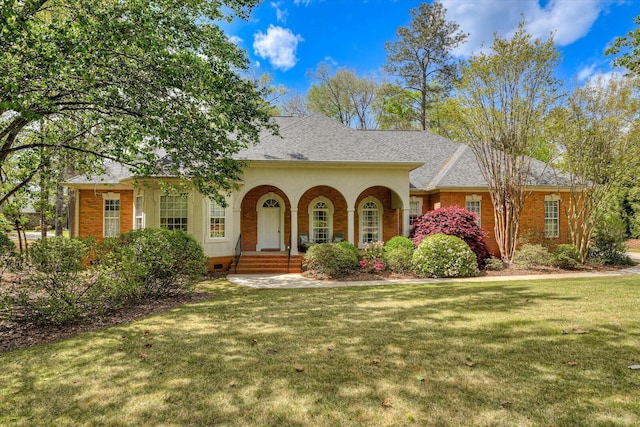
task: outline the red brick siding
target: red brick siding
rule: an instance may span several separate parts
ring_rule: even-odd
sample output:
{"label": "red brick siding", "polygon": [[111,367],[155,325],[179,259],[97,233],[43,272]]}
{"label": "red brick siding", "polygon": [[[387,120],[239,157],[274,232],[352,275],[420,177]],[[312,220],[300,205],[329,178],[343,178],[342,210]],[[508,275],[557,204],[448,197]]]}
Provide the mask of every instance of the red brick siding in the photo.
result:
{"label": "red brick siding", "polygon": [[284,224],[285,240],[285,245],[288,245],[290,233],[290,224],[291,212],[290,203],[286,195],[277,187],[265,185],[252,189],[244,197],[241,206],[241,222],[242,244],[243,251],[255,251],[257,247],[257,234],[258,230],[257,223],[258,219],[256,209],[258,200],[264,195],[271,192],[281,197],[285,202]]}
{"label": "red brick siding", "polygon": [[[104,221],[103,217],[104,211],[104,200],[101,193],[106,193],[110,191],[79,190],[79,197],[80,202],[79,211],[79,237],[94,237],[99,240],[103,240],[103,227]],[[120,194],[120,232],[121,234],[132,229],[133,225],[133,190],[116,190],[111,192]]]}

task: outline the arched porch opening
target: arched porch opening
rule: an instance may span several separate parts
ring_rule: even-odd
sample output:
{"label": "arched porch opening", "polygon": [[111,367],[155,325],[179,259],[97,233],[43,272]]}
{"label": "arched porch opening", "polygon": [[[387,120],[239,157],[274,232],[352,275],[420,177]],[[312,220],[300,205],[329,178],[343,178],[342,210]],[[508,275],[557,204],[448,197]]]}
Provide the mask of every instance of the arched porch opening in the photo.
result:
{"label": "arched porch opening", "polygon": [[362,247],[367,243],[377,241],[381,241],[385,242],[397,235],[405,235],[409,229],[405,226],[407,222],[408,207],[404,206],[401,196],[391,189],[383,186],[372,186],[362,191],[359,195],[355,203],[354,210],[354,238],[356,246]]}
{"label": "arched porch opening", "polygon": [[262,185],[248,191],[241,202],[240,223],[240,230],[242,237],[242,251],[286,251],[291,237],[291,208],[289,199],[285,193],[277,187],[268,185]]}
{"label": "arched porch opening", "polygon": [[298,236],[307,236],[309,243],[322,243],[326,242],[346,240],[348,233],[347,208],[347,203],[345,197],[336,189],[332,187],[324,185],[309,188],[300,198],[298,205],[297,221],[298,223]]}

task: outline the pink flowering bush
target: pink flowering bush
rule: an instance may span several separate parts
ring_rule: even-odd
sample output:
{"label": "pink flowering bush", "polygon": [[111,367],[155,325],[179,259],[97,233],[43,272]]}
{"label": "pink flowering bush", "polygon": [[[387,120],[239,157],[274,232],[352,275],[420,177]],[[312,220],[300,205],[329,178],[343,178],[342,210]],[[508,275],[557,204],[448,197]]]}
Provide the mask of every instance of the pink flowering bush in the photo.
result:
{"label": "pink flowering bush", "polygon": [[386,265],[384,261],[384,246],[383,242],[379,241],[377,242],[371,242],[366,244],[364,248],[362,258],[359,263],[362,270],[368,272],[378,272],[386,270]]}
{"label": "pink flowering bush", "polygon": [[491,257],[491,255],[485,241],[487,233],[479,227],[476,221],[476,215],[466,210],[456,206],[448,206],[428,212],[417,218],[413,225],[409,236],[417,247],[426,237],[436,234],[442,234],[456,236],[463,240],[469,246],[476,256],[478,268],[483,269],[485,266],[485,260]]}

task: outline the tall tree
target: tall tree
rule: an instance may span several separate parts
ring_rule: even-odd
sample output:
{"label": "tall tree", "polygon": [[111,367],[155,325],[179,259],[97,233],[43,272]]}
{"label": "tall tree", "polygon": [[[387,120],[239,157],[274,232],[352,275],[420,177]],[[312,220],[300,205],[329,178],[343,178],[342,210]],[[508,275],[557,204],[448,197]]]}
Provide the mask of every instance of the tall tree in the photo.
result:
{"label": "tall tree", "polygon": [[417,8],[410,10],[411,20],[407,27],[399,27],[396,32],[399,41],[385,43],[387,58],[386,70],[400,79],[405,87],[420,94],[413,107],[417,111],[422,129],[427,131],[429,124],[428,114],[431,103],[440,98],[449,91],[457,75],[458,66],[451,51],[466,41],[467,35],[459,30],[459,25],[454,22],[446,20],[446,10],[441,3],[423,3]]}
{"label": "tall tree", "polygon": [[376,91],[376,85],[374,81],[365,77],[358,77],[354,72],[344,69],[339,69],[335,74],[331,73],[331,67],[325,63],[320,63],[315,72],[310,73],[310,77],[318,82],[312,85],[307,94],[307,103],[309,110],[320,112],[339,121],[348,126],[353,126],[363,129],[370,127],[372,109]]}
{"label": "tall tree", "polygon": [[382,129],[405,130],[410,130],[419,129],[419,120],[417,112],[413,108],[415,102],[418,101],[420,94],[416,91],[404,88],[398,85],[390,83],[382,83],[377,90],[376,100],[374,104],[375,117],[378,127]]}
{"label": "tall tree", "polygon": [[550,36],[549,40],[534,39],[524,30],[524,23],[520,23],[513,36],[509,39],[495,35],[490,52],[472,56],[463,70],[462,78],[458,86],[457,107],[453,112],[460,133],[473,149],[489,189],[495,216],[495,235],[502,258],[507,261],[511,261],[515,252],[519,230],[519,224],[524,202],[530,191],[528,186],[533,185],[531,172],[532,154],[542,137],[543,119],[556,102],[559,82],[554,76],[554,71],[559,62],[559,55]]}
{"label": "tall tree", "polygon": [[308,115],[309,111],[305,97],[299,93],[293,91],[287,98],[283,100],[279,106],[281,112],[285,115],[295,117],[302,117]]}
{"label": "tall tree", "polygon": [[[253,82],[240,76],[238,72],[247,68],[247,55],[231,42],[217,24],[221,19],[245,18],[258,0],[192,0],[188,1],[150,0],[34,0],[3,2],[0,11],[0,163],[3,187],[0,191],[0,205],[17,189],[4,178],[11,173],[7,168],[11,156],[46,147],[54,151],[67,150],[83,153],[86,158],[99,159],[109,158],[128,164],[138,176],[170,173],[192,181],[203,193],[217,196],[232,187],[241,169],[241,164],[230,159],[241,148],[257,140],[260,129],[269,123],[269,110]],[[52,121],[66,119],[76,123],[75,132],[53,144],[34,141],[24,136],[38,131],[37,123],[42,117]],[[86,136],[91,136],[95,144],[86,147]],[[17,184],[24,186],[28,179]]]}
{"label": "tall tree", "polygon": [[[634,30],[629,32],[626,36],[617,38],[614,43],[606,52],[608,55],[618,55],[614,60],[614,65],[624,67],[637,76],[640,76],[640,27]],[[640,15],[634,19],[634,23],[640,25]]]}
{"label": "tall tree", "polygon": [[568,174],[571,191],[569,199],[563,206],[568,219],[568,226],[572,243],[578,247],[584,261],[588,254],[588,250],[594,228],[605,212],[607,206],[617,194],[617,187],[635,180],[640,162],[640,144],[637,140],[640,136],[640,111],[639,82],[635,79],[621,77],[606,79],[599,77],[590,81],[583,87],[577,88],[568,98],[565,107],[557,109],[552,116],[556,137],[562,156],[559,164]]}

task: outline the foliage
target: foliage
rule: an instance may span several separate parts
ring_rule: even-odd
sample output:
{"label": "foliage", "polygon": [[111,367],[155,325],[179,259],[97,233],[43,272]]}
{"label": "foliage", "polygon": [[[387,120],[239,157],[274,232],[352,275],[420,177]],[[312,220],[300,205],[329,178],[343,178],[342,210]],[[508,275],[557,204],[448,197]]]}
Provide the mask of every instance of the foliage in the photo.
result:
{"label": "foliage", "polygon": [[438,233],[457,236],[466,242],[477,257],[477,262],[478,268],[484,268],[485,264],[484,260],[491,256],[485,241],[486,236],[486,232],[479,227],[473,214],[457,206],[448,206],[428,212],[417,218],[414,223],[410,233],[410,237],[415,245],[419,245],[422,240],[426,237]]}
{"label": "foliage", "polygon": [[419,92],[414,90],[406,89],[399,85],[387,83],[384,83],[377,87],[377,95],[373,105],[377,125],[380,129],[403,130],[415,130],[420,128],[419,114],[413,109],[420,96]]}
{"label": "foliage", "polygon": [[360,259],[360,252],[356,246],[352,243],[348,241],[344,241],[335,243],[337,245],[348,250],[354,255],[356,259]]}
{"label": "foliage", "polygon": [[633,263],[627,254],[628,248],[626,242],[626,236],[624,230],[624,224],[617,214],[613,213],[609,213],[601,218],[595,228],[592,242],[589,248],[589,258],[605,265],[630,265]]}
{"label": "foliage", "polygon": [[472,56],[462,71],[462,77],[457,85],[454,105],[447,108],[455,132],[472,147],[491,196],[495,221],[495,237],[503,260],[511,261],[517,246],[521,214],[532,184],[538,184],[542,174],[543,165],[536,164],[530,156],[539,150],[539,142],[544,139],[544,127],[539,125],[556,103],[559,82],[554,76],[555,68],[559,62],[559,54],[551,36],[548,40],[534,39],[525,31],[525,23],[521,22],[512,37],[508,39],[496,35],[489,51]]}
{"label": "foliage", "polygon": [[[626,37],[618,37],[613,44],[605,51],[609,55],[620,55],[613,60],[613,65],[624,67],[637,76],[640,76],[640,28],[637,28],[627,33]],[[640,16],[635,17],[633,22],[640,25]]]}
{"label": "foliage", "polygon": [[512,261],[518,266],[525,269],[534,268],[544,266],[552,266],[554,263],[553,257],[546,247],[539,244],[523,244],[516,253]]}
{"label": "foliage", "polygon": [[[112,159],[128,165],[136,177],[173,174],[190,180],[205,194],[221,198],[219,194],[231,188],[237,180],[242,164],[230,159],[238,150],[258,140],[260,129],[269,125],[269,109],[253,82],[237,74],[248,67],[247,55],[230,41],[218,24],[221,19],[246,18],[258,0],[191,1],[185,2],[124,0],[115,2],[96,0],[61,0],[52,1],[4,2],[0,24],[0,163],[4,177],[10,173],[11,158],[27,156],[43,148],[80,153],[86,161],[94,163],[100,159]],[[9,182],[0,189],[0,203],[6,199],[17,186],[29,181],[42,164],[37,162],[25,167],[24,179]],[[38,138],[42,119],[55,124],[64,122],[62,137],[52,140]]]}
{"label": "foliage", "polygon": [[552,254],[553,260],[553,264],[558,267],[562,269],[573,269],[581,263],[581,257],[580,252],[576,246],[572,244],[560,244],[555,247]]}
{"label": "foliage", "polygon": [[303,266],[305,270],[310,270],[322,275],[333,278],[342,277],[347,275],[354,271],[358,266],[358,258],[351,249],[337,243],[322,243],[312,245],[305,254],[303,260]]}
{"label": "foliage", "polygon": [[414,249],[413,244],[411,247],[399,246],[385,252],[385,260],[388,268],[392,271],[398,273],[409,273],[412,269],[412,260],[415,249]]}
{"label": "foliage", "polygon": [[2,280],[5,273],[17,267],[17,256],[16,247],[14,243],[8,236],[6,233],[0,231],[0,285],[2,282]]}
{"label": "foliage", "polygon": [[500,259],[494,257],[490,257],[490,258],[485,259],[485,264],[484,269],[490,271],[499,271],[504,270],[505,266],[504,262]]}
{"label": "foliage", "polygon": [[370,127],[369,119],[372,107],[376,94],[376,83],[371,79],[364,77],[358,77],[354,72],[344,69],[340,69],[331,76],[331,67],[325,63],[320,63],[315,72],[311,73],[311,78],[318,82],[311,86],[307,94],[307,105],[309,110],[323,113],[327,116],[334,118],[346,126],[355,126],[361,129],[366,129]]}
{"label": "foliage", "polygon": [[395,236],[390,239],[384,244],[384,254],[388,253],[396,249],[401,247],[411,249],[413,250],[416,247],[412,240],[407,237],[401,236]]}
{"label": "foliage", "polygon": [[563,177],[570,189],[567,202],[563,204],[568,221],[568,228],[572,243],[579,248],[582,262],[587,258],[589,246],[594,228],[619,191],[617,187],[626,182],[635,183],[640,164],[640,148],[637,143],[640,132],[640,100],[637,81],[629,78],[619,77],[605,78],[601,76],[593,79],[583,86],[576,88],[568,98],[564,107],[556,110],[550,121],[562,154],[559,165],[566,173]]}
{"label": "foliage", "polygon": [[384,253],[384,243],[380,241],[375,242],[370,242],[365,245],[363,249],[362,258],[359,263],[361,269],[367,272],[379,272],[385,270],[386,267]]}
{"label": "foliage", "polygon": [[413,271],[421,276],[434,277],[470,277],[478,274],[477,259],[475,255],[468,245],[465,241],[453,235],[435,234],[424,238],[415,250],[413,255],[412,262]]}
{"label": "foliage", "polygon": [[94,240],[88,239],[54,237],[56,238],[41,239],[33,243],[30,250],[30,264],[20,286],[13,290],[13,293],[5,294],[4,299],[19,311],[23,319],[40,323],[60,324],[75,320],[90,312],[100,311],[103,291],[95,275],[85,270],[94,244]]}
{"label": "foliage", "polygon": [[105,240],[99,265],[102,280],[110,285],[114,302],[164,297],[173,293],[190,289],[205,273],[208,260],[201,247],[193,237],[181,231],[159,228],[132,230],[117,237]]}
{"label": "foliage", "polygon": [[428,122],[427,113],[431,104],[447,93],[456,77],[458,68],[451,51],[466,41],[467,35],[459,30],[459,25],[454,22],[446,20],[446,10],[441,3],[428,3],[424,2],[417,8],[410,10],[411,20],[407,27],[399,27],[396,32],[399,41],[385,43],[387,58],[386,70],[401,79],[403,86],[419,94],[412,106],[420,124],[421,129],[428,130]]}

